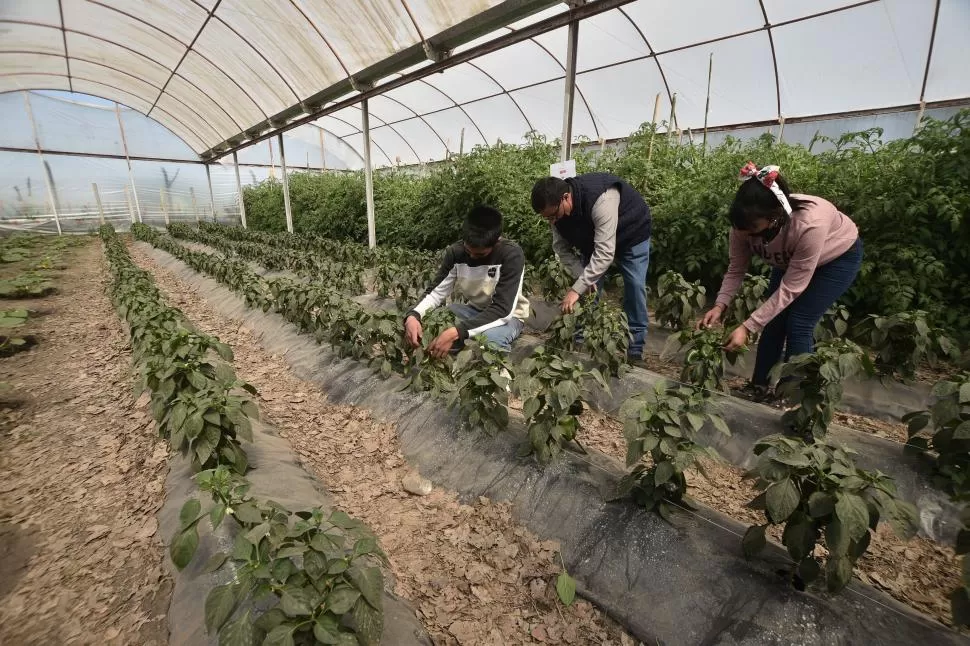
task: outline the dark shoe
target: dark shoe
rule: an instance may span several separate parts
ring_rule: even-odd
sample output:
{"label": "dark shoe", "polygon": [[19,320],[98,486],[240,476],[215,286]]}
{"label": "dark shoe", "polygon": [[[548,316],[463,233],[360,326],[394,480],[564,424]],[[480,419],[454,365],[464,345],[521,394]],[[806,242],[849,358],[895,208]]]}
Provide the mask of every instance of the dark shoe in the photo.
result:
{"label": "dark shoe", "polygon": [[572,404],[568,410],[568,414],[575,416],[582,414],[584,407],[582,401],[577,401]]}
{"label": "dark shoe", "polygon": [[733,391],[732,395],[757,403],[770,403],[774,401],[774,394],[772,390],[769,386],[761,385],[756,385],[749,381],[739,390]]}

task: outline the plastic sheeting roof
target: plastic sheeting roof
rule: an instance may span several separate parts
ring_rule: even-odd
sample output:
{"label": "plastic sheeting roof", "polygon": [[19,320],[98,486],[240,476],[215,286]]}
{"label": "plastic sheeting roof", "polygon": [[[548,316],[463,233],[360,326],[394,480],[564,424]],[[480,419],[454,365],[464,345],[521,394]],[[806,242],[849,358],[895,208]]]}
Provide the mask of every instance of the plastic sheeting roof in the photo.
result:
{"label": "plastic sheeting roof", "polygon": [[[338,88],[346,98],[354,93],[348,78],[371,70],[370,82],[395,77],[389,62],[435,38],[461,52],[569,10],[565,3],[483,0],[4,0],[0,5],[0,92],[23,89],[63,89],[105,97],[152,116],[201,154],[276,116],[297,116],[318,107],[322,90]],[[660,119],[667,119],[674,93],[678,127],[696,129],[703,126],[709,63],[713,59],[709,124],[719,126],[970,98],[970,38],[970,0],[816,0],[636,0],[596,15],[580,22],[573,134],[594,139],[624,137],[653,116],[655,96],[661,94]],[[528,130],[559,136],[565,83],[566,27],[560,27],[430,75],[370,100],[375,160],[408,163],[443,158],[447,152],[497,140],[518,141]],[[358,152],[362,148],[361,109],[350,105],[316,122]],[[434,66],[427,60],[399,73]],[[496,24],[521,19],[495,31]]]}

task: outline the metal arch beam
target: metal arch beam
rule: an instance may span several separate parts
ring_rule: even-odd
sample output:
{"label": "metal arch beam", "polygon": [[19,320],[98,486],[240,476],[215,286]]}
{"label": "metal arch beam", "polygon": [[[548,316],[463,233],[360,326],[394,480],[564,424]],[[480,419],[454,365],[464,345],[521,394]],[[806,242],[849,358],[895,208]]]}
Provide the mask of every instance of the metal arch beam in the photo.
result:
{"label": "metal arch beam", "polygon": [[[385,157],[388,161],[389,165],[393,166],[394,162],[387,153],[377,142],[372,140],[372,142]],[[379,123],[378,128],[385,126],[389,126],[389,124],[378,117],[376,117],[372,114],[370,114],[370,119],[376,119]],[[345,107],[351,107],[363,111],[360,105],[357,104],[360,102],[356,102],[351,105]],[[407,141],[395,130],[392,127],[391,130],[407,143]],[[362,134],[364,129],[360,129],[357,133],[352,134]],[[420,159],[412,149],[415,154],[416,159],[418,159],[420,164]],[[333,115],[327,114],[322,116],[331,116]],[[349,123],[347,124],[352,126],[354,125]],[[373,127],[371,130],[374,131]],[[343,122],[347,123],[346,121]]]}
{"label": "metal arch beam", "polygon": [[[101,153],[75,152],[47,149],[42,150],[45,155],[60,156],[71,156],[89,158],[123,160],[125,156]],[[200,160],[190,160],[169,158],[138,156],[128,156],[132,161],[140,161],[166,163],[179,163],[203,165],[205,163]],[[0,152],[26,153],[35,154],[37,149],[2,146],[0,146]],[[13,90],[12,92],[18,92],[22,90]]]}
{"label": "metal arch beam", "polygon": [[[316,124],[307,124],[322,131],[335,139],[340,141],[354,152],[361,160],[363,163],[363,157],[360,152],[355,149],[355,148],[345,141],[344,137],[339,136],[325,128]],[[357,134],[361,131],[359,131],[351,134]],[[343,122],[343,120],[337,119],[339,120]]]}
{"label": "metal arch beam", "polygon": [[[83,31],[67,28],[65,32],[75,33],[82,36],[106,43],[130,52],[147,60],[164,69],[169,70],[168,66],[142,52],[115,41]],[[206,57],[195,52],[221,73],[241,91],[244,95],[248,97],[246,91],[230,76]],[[0,20],[0,24],[6,23],[17,24],[25,24],[49,28],[57,28],[47,24],[30,21],[14,20]],[[200,92],[206,95],[206,91],[184,76],[179,75],[180,78]],[[234,119],[220,105],[219,108],[235,123],[239,123]],[[266,113],[259,105],[254,102],[252,103],[265,117]],[[145,79],[141,79],[126,72],[128,75],[148,83]],[[88,62],[94,62],[83,59],[75,57],[76,60],[84,60]],[[184,105],[188,105],[183,102],[178,101]],[[199,116],[207,122],[206,118]]]}
{"label": "metal arch beam", "polygon": [[323,34],[314,21],[310,19],[295,0],[290,0],[290,4],[301,14],[306,22],[310,25],[325,44],[335,58],[347,77],[350,78],[351,76],[349,69],[327,37]]}
{"label": "metal arch beam", "polygon": [[773,36],[766,9],[764,4],[764,0],[759,0],[759,6],[764,19],[764,27],[767,32],[771,51],[774,71],[774,77],[776,89],[776,108],[779,121],[782,117],[780,89],[779,70]]}
{"label": "metal arch beam", "polygon": [[920,101],[922,104],[925,100],[925,94],[928,81],[928,76],[930,71],[932,56],[934,50],[935,40],[941,4],[941,0],[936,0],[931,35],[920,93]]}
{"label": "metal arch beam", "polygon": [[[487,140],[476,122],[475,122],[464,108],[462,104],[460,104],[442,90],[433,85],[424,79],[419,79],[418,82],[424,84],[443,95],[447,99],[452,102],[453,106],[451,107],[457,107],[465,116],[478,132],[482,140],[487,142]],[[424,113],[425,117],[438,111]]]}
{"label": "metal arch beam", "polygon": [[60,30],[62,37],[67,74],[70,89],[73,93],[73,84],[71,76],[70,59],[68,51],[62,2],[62,0],[58,0],[58,7],[61,26]]}
{"label": "metal arch beam", "polygon": [[[76,57],[72,57],[74,60],[105,68],[117,73],[127,76],[154,88],[160,89],[160,86],[146,79],[134,75],[128,72],[100,62],[84,58]],[[47,56],[60,56],[49,52],[37,52],[26,50],[8,50],[0,52],[0,55],[7,54],[27,54]],[[175,96],[170,94],[169,97],[197,115],[203,122],[208,123],[204,115],[200,114],[197,110],[187,103]],[[85,77],[75,76],[77,79],[100,84],[110,87],[115,87],[107,83],[97,80]],[[226,113],[227,117],[238,127],[240,123]],[[132,93],[118,88],[117,89],[131,96],[137,96]],[[139,110],[135,110],[148,117],[148,113],[143,113]],[[213,100],[213,103],[222,109],[217,102]],[[144,99],[147,103],[148,99]]]}
{"label": "metal arch beam", "polygon": [[[396,103],[406,109],[412,112],[414,116],[407,119],[418,118],[434,133],[446,150],[449,150],[448,145],[438,132],[425,120],[423,116],[399,100],[384,93],[382,97]],[[414,153],[420,163],[421,159],[417,154],[415,150],[408,140],[406,138],[405,141]]]}
{"label": "metal arch beam", "polygon": [[[257,124],[252,130],[269,129],[251,138],[249,142],[258,142],[273,136],[280,130],[289,130],[351,105],[451,67],[468,62],[482,55],[560,27],[574,20],[581,20],[629,3],[634,0],[594,0],[587,3],[464,51],[454,53],[440,62],[431,64],[348,98],[340,99],[354,89],[348,80],[341,81],[307,99],[301,104],[290,107],[272,118],[273,122],[285,121],[285,125],[274,127],[270,123]],[[506,0],[474,17],[464,21],[429,39],[436,48],[451,49],[516,20],[557,3],[549,0]],[[415,44],[358,73],[355,78],[364,81],[383,78],[424,61],[424,47]],[[243,144],[232,143],[236,136],[202,153],[204,159],[219,158],[239,149]],[[306,113],[306,105],[328,105]]]}
{"label": "metal arch beam", "polygon": [[[483,97],[475,100],[479,101],[496,96],[504,95],[508,97],[518,110],[526,123],[528,130],[531,131],[535,130],[529,119],[519,104],[506,88],[487,72],[474,63],[469,61],[469,65],[483,74],[499,88],[502,92],[487,97]],[[489,140],[485,139],[487,145]],[[473,102],[466,102],[466,104]]]}
{"label": "metal arch beam", "polygon": [[196,42],[220,5],[222,0],[217,0],[212,8],[207,14],[206,18],[203,22],[192,41],[187,46],[182,56],[171,71],[170,75],[153,103],[149,113],[153,110],[164,93],[168,85],[177,72],[182,63],[194,46]]}
{"label": "metal arch beam", "polygon": [[[125,95],[140,98],[123,89],[102,81],[75,76],[76,80],[81,80],[101,86],[109,88]],[[197,132],[182,121],[161,108],[158,109],[168,117],[186,129],[185,130],[193,135],[201,142],[205,142],[205,138],[201,137]],[[142,114],[149,118],[150,116],[131,106],[127,102],[119,101],[110,97],[100,97],[113,101]],[[58,78],[65,78],[64,75],[51,73],[37,72],[30,73],[36,76],[46,76]],[[152,119],[177,136],[192,149],[192,146],[174,131],[169,128],[157,120]],[[19,73],[6,74],[0,73],[0,78],[23,76]],[[21,88],[17,91],[32,89],[46,89],[44,88]]]}
{"label": "metal arch beam", "polygon": [[[599,137],[599,130],[588,103],[586,100],[584,95],[577,85],[575,85],[575,91],[579,94],[584,106],[586,109],[594,126],[594,131],[598,140]],[[567,69],[548,49],[534,38],[528,39],[543,50],[558,65],[563,69],[564,74],[567,74]]]}
{"label": "metal arch beam", "polygon": [[[654,49],[651,45],[643,32],[637,24],[626,12],[623,8],[618,8],[618,10],[629,22],[638,33],[651,54],[654,54]],[[654,56],[654,59],[665,87],[669,102],[673,102],[673,96],[665,72],[660,64],[659,59]]]}

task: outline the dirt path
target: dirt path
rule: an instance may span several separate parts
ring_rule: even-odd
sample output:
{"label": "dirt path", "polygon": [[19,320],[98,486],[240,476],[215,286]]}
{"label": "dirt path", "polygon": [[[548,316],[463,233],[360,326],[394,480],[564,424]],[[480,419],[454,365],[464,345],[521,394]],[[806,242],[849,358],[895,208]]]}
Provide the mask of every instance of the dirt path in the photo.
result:
{"label": "dirt path", "polygon": [[127,338],[104,291],[101,245],[93,239],[70,255],[69,266],[56,280],[60,293],[27,305],[47,313],[31,323],[31,331],[40,337],[36,348],[0,361],[0,380],[13,387],[0,411],[0,644],[167,644],[166,614],[172,585],[161,567],[165,549],[157,534],[155,515],[162,502],[167,464],[166,444],[157,439],[154,422],[144,410],[135,410]]}
{"label": "dirt path", "polygon": [[266,353],[249,330],[215,312],[192,287],[161,268],[135,246],[130,248],[132,256],[141,267],[151,269],[160,288],[200,329],[216,335],[234,348],[236,373],[260,389],[260,414],[291,442],[306,468],[328,487],[338,505],[370,526],[380,539],[396,578],[396,592],[411,601],[437,644],[490,645],[558,643],[634,645],[636,641],[596,608],[580,599],[567,609],[557,602],[553,583],[560,570],[556,543],[542,541],[514,521],[508,504],[495,504],[483,498],[471,504],[461,504],[454,493],[436,489],[426,497],[413,497],[402,490],[401,481],[409,472],[393,426],[372,420],[367,411],[328,403],[325,395],[316,385],[296,378],[280,357]]}

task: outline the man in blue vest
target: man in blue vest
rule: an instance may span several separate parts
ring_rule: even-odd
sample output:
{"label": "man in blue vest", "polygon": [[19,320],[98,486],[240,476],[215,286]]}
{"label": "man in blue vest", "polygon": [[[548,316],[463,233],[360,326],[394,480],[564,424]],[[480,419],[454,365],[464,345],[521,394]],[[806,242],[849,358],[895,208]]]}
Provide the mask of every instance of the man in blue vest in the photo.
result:
{"label": "man in blue vest", "polygon": [[596,291],[610,265],[615,261],[623,275],[624,289],[623,306],[627,316],[631,335],[628,357],[635,360],[642,357],[648,322],[646,295],[646,278],[649,261],[651,226],[650,209],[640,194],[620,178],[607,173],[588,173],[564,180],[556,177],[541,178],[534,186],[531,197],[532,208],[551,225],[554,252],[576,281],[560,303],[562,312],[571,312],[582,294]]}

